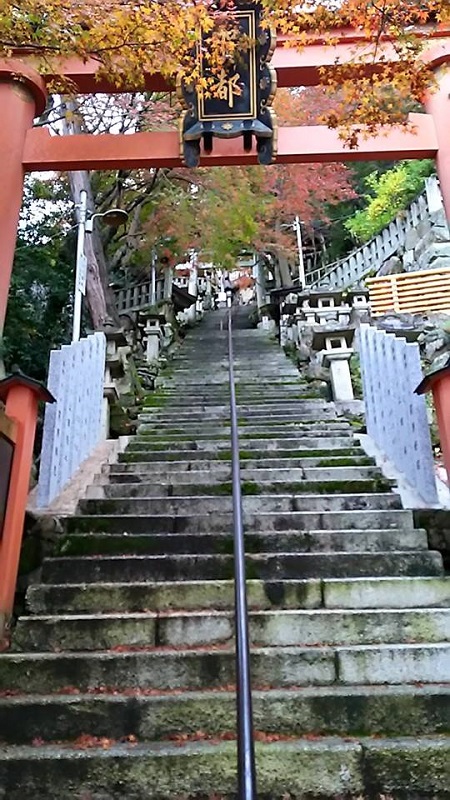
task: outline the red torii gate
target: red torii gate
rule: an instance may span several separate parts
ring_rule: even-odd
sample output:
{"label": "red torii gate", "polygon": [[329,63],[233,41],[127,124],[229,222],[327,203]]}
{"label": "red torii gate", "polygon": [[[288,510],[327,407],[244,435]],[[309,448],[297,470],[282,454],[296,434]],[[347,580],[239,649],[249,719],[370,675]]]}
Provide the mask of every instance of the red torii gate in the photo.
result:
{"label": "red torii gate", "polygon": [[[32,59],[25,56],[23,60],[16,58],[0,63],[0,106],[2,110],[0,141],[0,335],[3,328],[15,246],[17,227],[22,199],[24,173],[36,170],[57,170],[171,167],[182,166],[178,132],[153,132],[122,135],[108,134],[94,135],[52,136],[44,129],[32,128],[33,118],[44,110],[46,99],[46,84],[34,68]],[[450,219],[450,73],[445,66],[450,59],[450,29],[441,30],[425,27],[419,32],[426,41],[421,57],[431,65],[437,77],[438,88],[425,99],[426,113],[409,115],[415,132],[394,128],[380,131],[378,135],[365,140],[354,150],[346,149],[337,132],[322,126],[285,127],[279,130],[278,163],[295,163],[416,158],[435,157],[447,215]],[[278,44],[272,61],[280,87],[313,86],[319,83],[319,67],[355,61],[355,56],[367,61],[365,72],[369,74],[377,69],[368,44],[362,36],[350,31],[343,31],[332,46],[318,40],[298,51],[281,40]],[[58,73],[69,77],[82,94],[113,93],[117,89],[105,79],[97,80],[98,64],[94,59],[86,62],[69,59],[62,62]],[[240,140],[217,140],[213,154],[201,156],[204,167],[256,164],[256,152],[244,153]],[[145,75],[145,89],[158,91],[171,89],[160,75]],[[399,60],[393,46],[387,41],[378,54],[386,60]],[[132,90],[131,85],[121,91]]]}

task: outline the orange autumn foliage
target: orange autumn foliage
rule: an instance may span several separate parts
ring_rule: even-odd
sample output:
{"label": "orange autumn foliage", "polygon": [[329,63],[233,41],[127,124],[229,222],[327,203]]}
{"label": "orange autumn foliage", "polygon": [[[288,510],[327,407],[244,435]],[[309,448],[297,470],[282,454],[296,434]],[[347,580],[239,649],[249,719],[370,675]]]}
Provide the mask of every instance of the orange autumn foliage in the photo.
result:
{"label": "orange autumn foliage", "polygon": [[[160,73],[173,84],[177,74],[207,89],[207,81],[193,55],[200,29],[208,35],[208,58],[212,74],[217,75],[225,61],[234,59],[250,43],[239,37],[232,17],[237,4],[231,0],[46,0],[0,0],[0,57],[34,57],[41,72],[55,72],[60,57],[94,58],[100,66],[100,72],[114,82],[118,89],[132,85],[139,89],[144,74]],[[430,69],[420,55],[423,46],[450,22],[450,3],[446,0],[387,0],[377,3],[372,0],[322,0],[312,3],[308,0],[260,0],[264,25],[273,28],[293,46],[301,48],[318,41],[328,45],[336,44],[344,28],[349,41],[364,40],[364,47],[355,44],[354,55],[349,62],[322,69],[321,80],[333,91],[341,89],[323,119],[331,127],[343,126],[344,134],[352,146],[363,125],[369,133],[390,122],[406,125],[405,108],[412,102],[419,102],[432,80]],[[367,74],[368,63],[375,67]]]}

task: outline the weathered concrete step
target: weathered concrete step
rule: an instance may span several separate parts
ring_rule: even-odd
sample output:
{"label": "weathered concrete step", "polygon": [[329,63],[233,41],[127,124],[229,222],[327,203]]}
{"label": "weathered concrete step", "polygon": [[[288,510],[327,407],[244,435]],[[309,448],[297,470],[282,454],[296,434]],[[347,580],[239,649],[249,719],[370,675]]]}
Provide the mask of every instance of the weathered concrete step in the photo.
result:
{"label": "weathered concrete step", "polygon": [[[200,367],[198,362],[183,366],[179,364],[173,365],[174,369],[174,374],[172,380],[172,385],[177,386],[183,386],[186,378],[192,382],[196,378],[200,381],[205,381],[205,372],[208,379],[208,383],[213,383],[217,380],[221,381],[225,378],[228,382],[228,361],[219,366],[215,361],[208,362],[204,362]],[[259,363],[253,365],[249,364],[245,364],[235,369],[236,380],[239,382],[240,376],[244,377],[246,382],[250,382],[253,378],[260,381],[269,380],[273,377],[279,378],[294,379],[299,375],[297,367],[286,366],[286,363],[277,362],[270,365],[266,365]]]}
{"label": "weathered concrete step", "polygon": [[[151,449],[154,443],[170,443],[210,442],[214,444],[225,442],[229,445],[230,439],[230,429],[218,426],[215,430],[194,432],[190,431],[186,434],[186,428],[182,433],[161,428],[157,425],[150,429],[148,425],[139,425],[137,434],[128,445],[127,451],[133,451],[145,449]],[[272,428],[268,425],[260,430],[249,429],[245,427],[240,428],[239,438],[243,445],[249,440],[278,439],[298,440],[301,444],[311,437],[328,439],[336,436],[345,441],[352,442],[355,434],[350,430],[340,429],[316,428],[312,430],[291,427],[289,430],[281,427]]]}
{"label": "weathered concrete step", "polygon": [[[240,394],[236,399],[239,412],[243,414],[249,411],[262,411],[267,410],[268,412],[288,410],[292,409],[301,411],[307,409],[318,407],[336,413],[334,404],[325,402],[324,398],[316,394],[311,398],[306,393],[301,397],[291,396],[287,397],[281,396],[276,398],[266,399],[262,393],[255,394],[255,398],[247,402]],[[162,403],[142,407],[141,416],[152,416],[167,413],[181,413],[182,417],[186,415],[186,398],[180,393],[178,401],[172,400]],[[229,410],[230,400],[224,395],[222,399],[214,398],[202,400],[201,396],[189,398],[189,409],[201,411]]]}
{"label": "weathered concrete step", "polygon": [[[274,411],[269,415],[261,411],[249,413],[240,417],[239,430],[244,429],[250,423],[270,428],[272,421],[277,428],[282,428],[285,423],[298,423],[307,426],[336,421],[335,416],[313,409],[309,410]],[[160,422],[170,427],[174,424],[185,428],[185,433],[190,433],[191,429],[195,430],[207,423],[212,424],[216,422],[221,429],[229,425],[230,414],[229,410],[218,413],[194,410],[189,415],[183,416],[177,413],[166,412],[159,415],[139,415],[139,428],[150,425],[150,433]]]}
{"label": "weathered concrete step", "polygon": [[[249,434],[277,435],[301,432],[310,436],[318,433],[322,435],[326,432],[329,435],[337,434],[354,435],[349,425],[335,422],[332,420],[328,422],[293,421],[265,424],[249,422],[239,422],[240,435]],[[174,423],[164,422],[146,423],[138,426],[138,438],[149,442],[152,437],[164,435],[177,436],[184,438],[188,437],[194,439],[208,435],[214,435],[230,436],[231,429],[227,420],[222,425],[217,421],[200,422],[194,425],[190,423],[187,430],[185,425],[179,425],[178,421]]]}
{"label": "weathered concrete step", "polygon": [[[329,407],[324,400],[309,402],[309,406],[299,403],[295,408],[289,409],[281,408],[277,405],[268,412],[264,410],[264,406],[252,412],[243,411],[238,404],[238,417],[240,421],[244,421],[250,424],[266,423],[268,419],[278,424],[290,422],[304,424],[327,423],[331,424],[342,421],[335,413],[329,414]],[[159,421],[168,423],[173,422],[185,425],[201,425],[206,422],[212,424],[216,419],[220,425],[225,425],[230,419],[230,405],[225,404],[219,412],[209,408],[203,410],[192,405],[192,411],[187,411],[188,400],[182,409],[174,409],[168,408],[152,410],[146,414],[139,414],[140,418],[147,418],[147,422]],[[325,409],[324,414],[321,413],[321,409]],[[315,402],[316,408],[311,407]]]}
{"label": "weathered concrete step", "polygon": [[[103,686],[111,688],[124,689],[128,687],[146,689],[195,689],[218,688],[235,683],[234,652],[232,648],[217,645],[211,648],[173,649],[165,647],[121,652],[110,651],[74,653],[8,653],[0,655],[0,690],[19,690],[24,693],[45,694],[73,687],[83,691]],[[252,647],[251,658],[252,677],[254,686],[277,688],[306,685],[356,685],[436,683],[448,683],[449,643],[432,644],[409,644],[363,645],[340,647]]]}
{"label": "weathered concrete step", "polygon": [[[199,580],[195,581],[138,582],[45,584],[32,584],[27,590],[27,607],[33,614],[64,613],[93,613],[128,612],[193,609],[205,609],[226,610],[234,607],[234,585],[232,580],[213,581]],[[450,580],[442,577],[429,577],[367,578],[287,580],[262,581],[251,579],[247,581],[248,606],[253,609],[294,608],[383,608],[450,607]]]}
{"label": "weathered concrete step", "polygon": [[[34,584],[29,587],[27,593],[27,606],[31,613],[41,614],[52,613],[93,613],[152,610],[203,609],[226,610],[234,607],[234,584],[232,580],[213,581],[200,580],[196,581],[135,582],[122,583]],[[320,580],[315,579],[274,582],[250,579],[246,582],[249,608],[261,609],[280,608],[319,608],[322,603],[322,586]],[[417,579],[436,583],[436,589],[427,588],[427,597],[442,601],[443,591],[440,587],[441,578]]]}
{"label": "weathered concrete step", "polygon": [[[261,385],[261,382],[282,387],[285,385],[298,385],[298,373],[285,375],[281,374],[277,371],[269,375],[263,374],[259,375],[255,374],[247,374],[243,371],[237,378],[237,385],[257,387]],[[184,388],[192,387],[193,390],[205,382],[205,374],[208,369],[205,365],[204,373],[200,375],[196,375],[187,370],[182,377],[178,375],[176,381],[172,376],[171,378],[161,375],[161,381],[158,386],[162,385],[166,388],[182,392]],[[229,385],[228,371],[224,369],[220,375],[216,374],[208,375],[208,385],[225,387]]]}
{"label": "weathered concrete step", "polygon": [[[391,493],[373,493],[361,494],[297,494],[247,495],[242,498],[244,513],[287,513],[297,511],[314,511],[318,512],[339,511],[402,509],[400,496]],[[200,496],[156,497],[150,499],[121,497],[79,501],[79,508],[81,513],[96,515],[115,514],[119,515],[194,514],[217,513],[230,511],[232,507],[232,496],[224,496],[198,495]]]}
{"label": "weathered concrete step", "polygon": [[[276,405],[271,409],[267,409],[263,403],[260,408],[238,406],[239,416],[248,420],[259,420],[266,421],[271,419],[288,420],[293,418],[301,420],[321,420],[336,419],[336,413],[333,407],[323,401],[307,401],[289,406]],[[167,410],[159,410],[148,414],[140,413],[139,418],[140,422],[144,423],[156,421],[171,421],[175,420],[187,425],[193,422],[209,421],[228,419],[230,414],[230,406],[226,405],[215,408],[210,406],[206,407],[196,405],[189,413]]]}
{"label": "weathered concrete step", "polygon": [[[146,689],[201,689],[227,686],[235,683],[234,650],[230,648],[189,649],[177,650],[165,648],[127,652],[51,653],[21,654],[9,653],[0,655],[0,689],[14,690],[42,694],[59,691],[71,686],[83,691],[102,686],[123,689],[128,687]],[[335,652],[330,648],[259,648],[252,651],[252,676],[255,685],[285,686],[306,684],[325,685],[334,683],[336,678]]]}
{"label": "weathered concrete step", "polygon": [[[105,749],[99,747],[85,751],[67,746],[42,746],[38,751],[32,747],[6,748],[0,759],[0,779],[10,800],[69,800],[69,798],[100,797],[116,800],[122,799],[125,786],[128,798],[133,800],[166,799],[177,797],[201,798],[211,796],[230,797],[234,795],[236,780],[236,745],[231,742],[216,744],[197,742],[180,745],[172,743],[160,744],[117,744]],[[359,791],[363,784],[360,771],[361,749],[359,745],[333,741],[331,750],[317,744],[291,743],[282,751],[277,744],[257,746],[262,767],[258,772],[260,786],[266,796],[279,797],[288,790],[297,792],[308,786],[319,787],[324,800],[350,785],[353,790]],[[275,763],[283,772],[283,777],[275,787],[272,771]],[[347,777],[344,781],[339,774],[339,767]],[[313,769],[317,772],[311,783],[310,775]],[[318,780],[319,771],[323,776]]]}
{"label": "weathered concrete step", "polygon": [[[207,381],[208,386],[220,386],[224,391],[229,385],[229,379],[228,366],[220,371],[214,369],[213,365],[204,364],[202,371],[191,368],[183,370],[176,369],[176,373],[171,379],[166,379],[162,376],[164,387],[182,392],[184,387],[196,389]],[[286,371],[278,366],[269,371],[249,369],[244,368],[235,373],[235,382],[238,387],[243,381],[246,386],[252,385],[255,387],[262,384],[282,387],[285,382],[294,383],[299,373]]]}
{"label": "weathered concrete step", "polygon": [[[270,427],[274,427],[283,429],[291,427],[310,430],[322,429],[343,430],[352,430],[350,423],[338,418],[332,418],[323,420],[317,419],[304,419],[300,416],[297,420],[293,414],[287,417],[281,412],[279,415],[270,415]],[[193,432],[198,431],[208,431],[219,425],[222,428],[226,429],[230,427],[229,419],[225,418],[220,420],[215,419],[199,420],[194,423],[186,418],[184,422],[180,422],[180,416],[174,415],[173,419],[165,421],[157,420],[148,424],[155,428],[160,427],[164,430],[186,430],[186,424],[189,424],[190,428]],[[238,417],[239,427],[251,430],[266,429],[268,425],[266,420],[262,421],[259,417],[253,418],[247,418],[243,416]]]}
{"label": "weathered concrete step", "polygon": [[[335,531],[281,532],[271,534],[253,533],[245,533],[245,548],[248,553],[263,552],[355,552],[372,552],[396,550],[401,546],[402,550],[414,550],[427,549],[427,534],[425,530],[414,529],[400,533],[390,530],[360,531]],[[125,554],[137,555],[142,554],[156,555],[179,554],[231,554],[233,550],[233,537],[230,532],[209,534],[160,534],[156,533],[144,534],[71,534],[60,541],[58,545],[58,555],[81,555],[108,554],[112,555]]]}
{"label": "weathered concrete step", "polygon": [[[410,530],[413,526],[413,518],[410,510],[376,510],[331,512],[323,511],[319,513],[314,512],[264,513],[244,513],[244,524],[246,532],[277,532],[291,530],[352,530],[383,529]],[[232,530],[232,513],[216,513],[212,514],[156,515],[128,515],[106,514],[93,516],[80,514],[62,519],[67,532],[86,533],[104,532],[111,533],[148,533],[152,531],[163,533],[177,533],[220,532]]]}
{"label": "weathered concrete step", "polygon": [[[240,461],[246,461],[260,459],[268,463],[274,460],[286,459],[300,462],[304,459],[318,458],[321,463],[334,458],[345,459],[360,457],[368,459],[363,449],[355,443],[352,447],[345,447],[302,449],[295,447],[277,449],[275,457],[273,456],[270,447],[265,447],[266,441],[261,441],[264,448],[248,448],[240,448]],[[134,453],[130,452],[120,453],[118,459],[119,464],[128,464],[161,461],[167,462],[178,461],[208,460],[214,458],[218,461],[230,461],[231,457],[230,449],[215,446],[211,446],[195,450],[187,450],[165,449],[153,445],[152,451]]]}
{"label": "weathered concrete step", "polygon": [[[199,484],[206,486],[231,479],[231,466],[223,462],[213,462],[210,470],[202,470],[198,469],[179,471],[170,469],[171,465],[164,464],[164,470],[121,471],[105,472],[96,478],[95,484],[134,484],[144,483],[161,486],[176,485],[178,492],[182,485]],[[270,483],[290,480],[295,482],[304,481],[312,481],[316,482],[327,481],[351,481],[377,479],[382,475],[381,470],[375,466],[308,468],[293,467],[289,469],[281,467],[266,469],[262,468],[246,469],[241,469],[241,480],[245,482],[249,481]],[[156,473],[158,477],[157,485],[155,481]]]}
{"label": "weathered concrete step", "polygon": [[[271,454],[276,451],[295,451],[299,456],[321,454],[327,457],[327,450],[345,450],[347,455],[352,449],[351,444],[353,440],[342,436],[326,437],[305,437],[294,438],[245,438],[240,440],[240,452],[253,451],[263,452],[267,451]],[[119,453],[119,461],[133,460],[138,456],[145,460],[145,453],[171,450],[180,453],[200,452],[204,453],[213,452],[230,451],[230,443],[228,438],[223,440],[189,441],[153,441],[140,447],[138,442],[129,444],[125,453]],[[359,450],[358,445],[355,441],[354,447]]]}
{"label": "weathered concrete step", "polygon": [[[92,615],[77,615],[20,617],[14,632],[11,651],[45,652],[110,650],[119,647],[126,648],[156,646],[190,647],[234,643],[234,613],[230,611],[190,611],[184,612],[153,612]],[[249,615],[250,641],[252,646],[273,647],[302,646],[300,647],[382,644],[419,643],[433,644],[450,640],[450,609],[366,610],[299,610],[251,611]]]}
{"label": "weathered concrete step", "polygon": [[[314,390],[314,386],[310,384],[300,384],[296,387],[273,387],[267,386],[261,381],[260,391],[255,387],[249,390],[236,383],[236,399],[239,406],[246,402],[245,397],[249,397],[248,404],[249,408],[267,403],[269,407],[276,405],[294,404],[301,405],[308,400],[310,395],[315,403],[319,400],[323,405],[324,399]],[[197,386],[196,390],[186,393],[191,405],[202,404],[229,405],[229,389],[225,386],[208,393]],[[170,405],[185,410],[186,406],[183,402],[183,395],[174,390],[171,394],[158,392],[148,398],[147,404],[144,400],[143,407],[158,410],[158,406]],[[331,403],[329,407],[333,408],[335,404]]]}
{"label": "weathered concrete step", "polygon": [[[122,800],[125,786],[129,800],[171,800],[175,797],[188,797],[194,800],[211,796],[231,798],[236,794],[236,746],[234,742],[211,743],[194,741],[186,743],[146,744],[116,744],[106,749],[101,747],[84,750],[61,746],[6,748],[0,759],[0,778],[8,800],[69,800],[73,798],[107,798],[111,800]],[[369,739],[351,741],[335,738],[314,741],[296,740],[256,744],[256,758],[259,792],[269,800],[280,800],[287,797],[319,797],[323,800],[334,800],[339,797],[373,798],[377,795],[408,800],[415,798],[437,798],[445,800],[449,783],[450,743],[445,737],[422,737],[418,739],[402,738],[376,741]]]}
{"label": "weathered concrete step", "polygon": [[[302,400],[304,395],[316,392],[310,382],[300,381],[295,384],[281,386],[262,385],[258,388],[254,385],[247,388],[237,383],[237,398],[238,402],[246,401],[251,402],[255,400],[259,402],[266,399],[270,401],[285,400],[289,398],[295,400]],[[216,387],[198,386],[187,390],[183,393],[183,397],[189,400],[189,404],[199,402],[210,402],[229,403],[229,391],[227,387]],[[152,409],[159,406],[172,405],[183,405],[180,400],[180,389],[159,389],[144,399],[142,407],[146,409]]]}
{"label": "weathered concrete step", "polygon": [[[235,696],[233,691],[211,692],[185,692],[175,695],[148,696],[137,688],[134,693],[70,694],[0,698],[0,728],[4,742],[10,744],[29,744],[35,739],[46,741],[72,741],[87,734],[118,740],[133,735],[139,741],[156,741],[185,733],[191,735],[200,730],[212,737],[236,729]],[[253,692],[253,714],[255,730],[287,736],[323,735],[340,736],[402,736],[406,730],[411,737],[449,733],[450,703],[450,686],[423,686],[347,687],[337,686],[261,691]]]}
{"label": "weathered concrete step", "polygon": [[[397,551],[382,552],[352,552],[249,554],[246,559],[246,572],[248,578],[272,581],[276,580],[310,578],[336,578],[390,576],[419,576],[442,575],[442,561],[439,553],[424,551]],[[234,561],[231,555],[200,555],[183,554],[166,556],[156,555],[88,556],[56,557],[46,560],[43,565],[42,580],[49,583],[57,583],[146,581],[213,580],[229,579],[233,577]]]}
{"label": "weathered concrete step", "polygon": [[[289,481],[281,476],[278,480],[273,476],[267,480],[262,479],[254,472],[251,479],[242,476],[241,487],[242,495],[305,494],[352,494],[377,493],[389,491],[396,483],[378,474],[372,477],[355,479],[342,479],[330,477],[320,480],[307,480],[303,477],[296,481]],[[200,480],[187,482],[179,481],[172,475],[169,482],[156,484],[149,481],[142,483],[115,483],[89,486],[85,496],[86,499],[121,498],[142,498],[184,496],[193,497],[197,495],[232,495],[232,485],[230,476],[221,482],[212,478],[208,483],[203,484]]]}
{"label": "weathered concrete step", "polygon": [[[373,458],[364,455],[346,456],[333,456],[329,458],[320,457],[282,458],[269,458],[267,452],[262,460],[250,459],[243,459],[241,466],[241,475],[244,471],[277,470],[309,470],[315,469],[334,470],[338,468],[352,469],[356,467],[362,471],[367,466],[371,469],[378,469]],[[149,475],[158,475],[158,480],[161,474],[177,474],[201,471],[211,474],[216,471],[220,473],[224,469],[231,471],[231,456],[227,459],[207,460],[193,460],[185,459],[165,461],[161,460],[152,462],[118,463],[103,466],[102,473],[113,479],[114,475],[136,474]]]}

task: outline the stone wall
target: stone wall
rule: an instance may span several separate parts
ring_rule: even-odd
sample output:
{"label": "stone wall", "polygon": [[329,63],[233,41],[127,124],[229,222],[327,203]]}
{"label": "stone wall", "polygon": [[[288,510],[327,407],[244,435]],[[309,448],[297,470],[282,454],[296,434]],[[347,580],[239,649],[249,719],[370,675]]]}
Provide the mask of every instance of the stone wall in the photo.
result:
{"label": "stone wall", "polygon": [[386,260],[377,272],[379,276],[412,271],[450,267],[450,237],[443,207],[441,209],[432,213],[426,218],[419,220],[415,228],[409,230],[406,234],[404,244],[395,255]]}

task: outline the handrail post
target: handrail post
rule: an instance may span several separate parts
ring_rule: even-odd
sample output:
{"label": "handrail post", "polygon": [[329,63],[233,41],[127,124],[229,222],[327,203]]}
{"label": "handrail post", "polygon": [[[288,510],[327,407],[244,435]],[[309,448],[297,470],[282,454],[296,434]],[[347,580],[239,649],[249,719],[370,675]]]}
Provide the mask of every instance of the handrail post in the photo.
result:
{"label": "handrail post", "polygon": [[248,613],[245,576],[245,554],[239,452],[239,444],[236,397],[234,374],[231,307],[228,312],[228,337],[231,435],[232,480],[234,538],[234,562],[236,665],[238,771],[238,800],[256,800],[256,778],[252,710]]}

